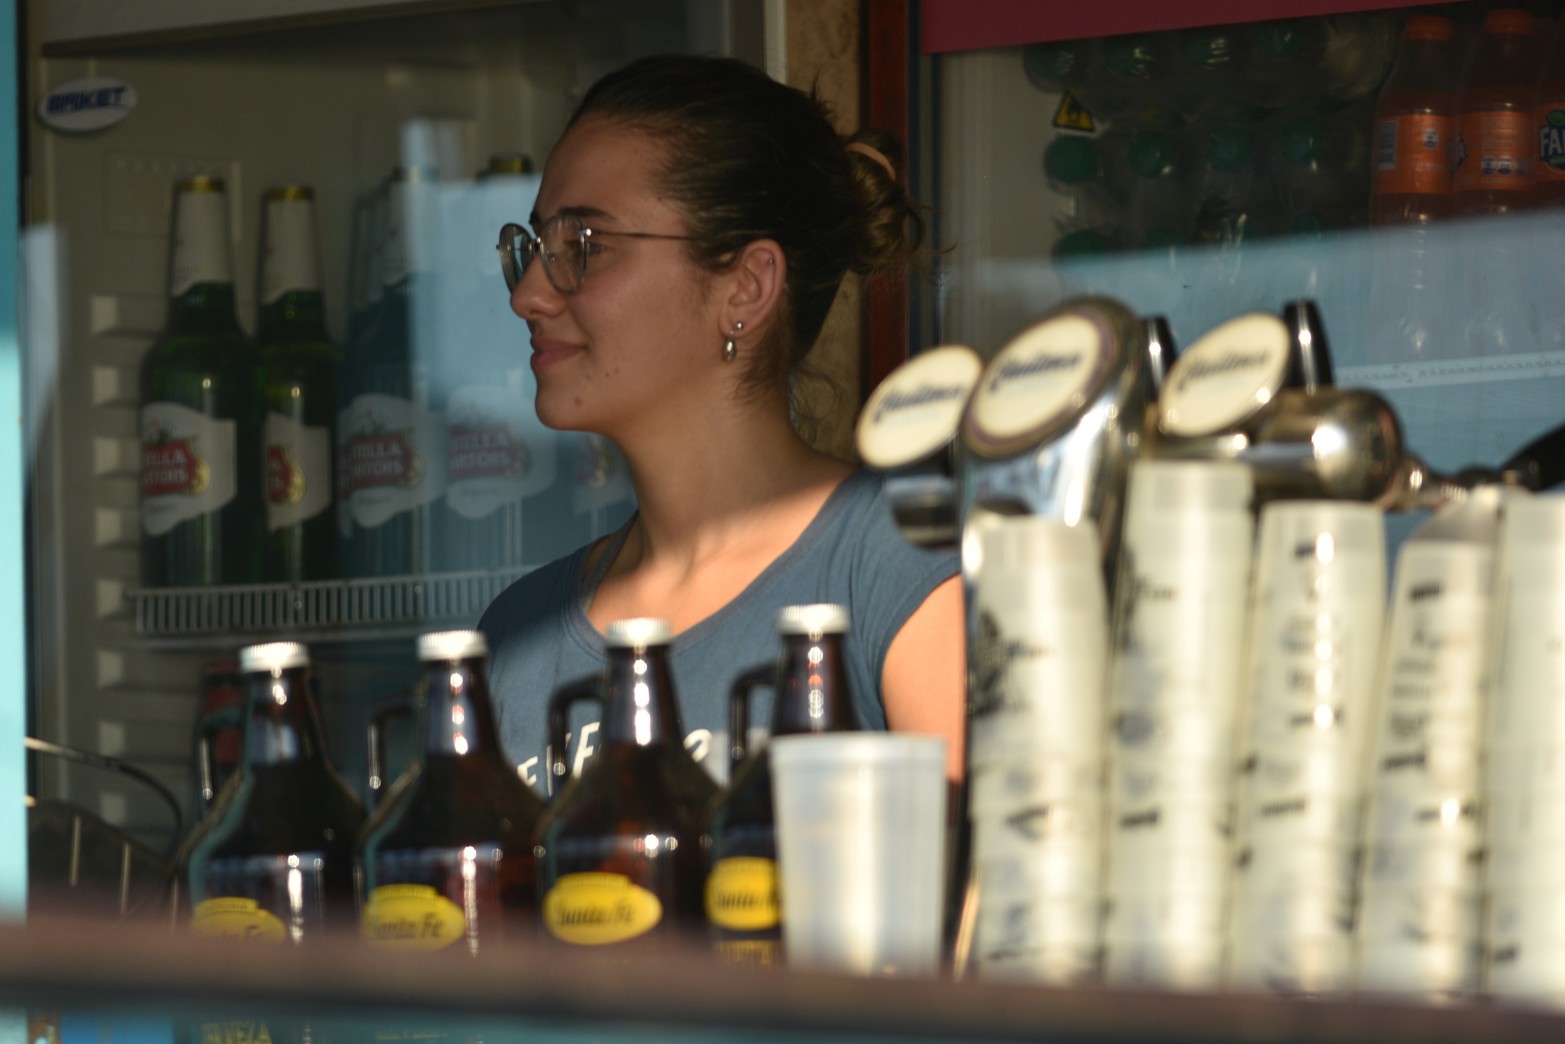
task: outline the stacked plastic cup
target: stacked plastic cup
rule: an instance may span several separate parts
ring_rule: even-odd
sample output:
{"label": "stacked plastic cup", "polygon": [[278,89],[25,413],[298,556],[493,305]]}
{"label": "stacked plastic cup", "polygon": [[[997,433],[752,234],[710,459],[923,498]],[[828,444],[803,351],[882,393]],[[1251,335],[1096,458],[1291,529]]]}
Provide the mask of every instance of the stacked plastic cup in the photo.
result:
{"label": "stacked plastic cup", "polygon": [[1500,500],[1495,488],[1438,512],[1404,543],[1398,555],[1379,690],[1379,711],[1367,781],[1368,809],[1358,918],[1355,985],[1360,991],[1405,993],[1429,1000],[1457,1000],[1474,996],[1480,981],[1483,903],[1481,806],[1483,797],[1482,736],[1490,684],[1494,568]]}
{"label": "stacked plastic cup", "polygon": [[1114,649],[1111,660],[1109,773],[1107,793],[1108,891],[1105,926],[1105,978],[1116,983],[1199,989],[1220,986],[1232,850],[1234,743],[1239,712],[1253,526],[1250,470],[1237,463],[1139,460],[1131,469],[1115,596]]}
{"label": "stacked plastic cup", "polygon": [[1490,701],[1486,737],[1486,964],[1483,989],[1497,1001],[1565,1007],[1565,782],[1565,542],[1565,497],[1553,494],[1508,500],[1502,525],[1496,592],[1497,627],[1494,694]]}
{"label": "stacked plastic cup", "polygon": [[1108,615],[1096,530],[1090,523],[1072,527],[1047,517],[986,517],[968,526],[980,552],[977,563],[968,557],[975,601],[974,682],[970,706],[970,815],[974,872],[979,885],[974,951],[979,975],[1061,985],[1093,980],[1100,972],[1102,889],[1102,786],[1104,763],[1104,680],[1107,658]]}
{"label": "stacked plastic cup", "polygon": [[1372,505],[1334,501],[1280,501],[1266,504],[1260,516],[1248,657],[1247,722],[1243,729],[1237,829],[1238,852],[1230,914],[1227,980],[1232,988],[1319,995],[1345,989],[1350,981],[1365,767],[1373,720],[1385,595],[1385,545],[1382,512]]}

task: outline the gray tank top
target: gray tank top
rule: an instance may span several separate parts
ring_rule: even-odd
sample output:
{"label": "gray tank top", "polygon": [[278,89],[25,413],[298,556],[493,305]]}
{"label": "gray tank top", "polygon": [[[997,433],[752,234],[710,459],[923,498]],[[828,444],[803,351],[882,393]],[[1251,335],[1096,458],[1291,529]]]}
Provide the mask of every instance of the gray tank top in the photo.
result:
{"label": "gray tank top", "polygon": [[[862,729],[886,728],[880,686],[887,650],[904,623],[938,585],[959,571],[957,554],[920,549],[907,543],[893,523],[878,474],[861,470],[843,480],[798,539],[726,606],[673,638],[670,658],[687,748],[720,782],[726,780],[728,702],[731,683],[744,669],[776,660],[781,647],[775,624],[779,610],[788,605],[828,602],[847,605],[851,626],[844,644],[856,715]],[[586,571],[587,546],[532,572],[502,592],[485,612],[479,625],[491,646],[490,683],[504,746],[528,782],[542,790],[547,786],[547,704],[550,693],[567,682],[603,671],[605,664],[602,637],[586,615],[591,597],[630,529],[630,521],[608,538],[610,544],[591,572]],[[596,750],[597,710],[590,701],[577,707],[570,728],[568,760],[574,774]],[[752,708],[751,721],[763,727],[770,719],[770,694],[762,693]]]}

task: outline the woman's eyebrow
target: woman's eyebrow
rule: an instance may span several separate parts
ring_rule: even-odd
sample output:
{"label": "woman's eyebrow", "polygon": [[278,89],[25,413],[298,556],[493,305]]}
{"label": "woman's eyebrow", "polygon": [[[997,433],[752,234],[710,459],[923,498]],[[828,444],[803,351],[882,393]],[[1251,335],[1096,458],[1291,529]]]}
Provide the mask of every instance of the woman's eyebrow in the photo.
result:
{"label": "woman's eyebrow", "polygon": [[[581,205],[562,207],[546,220],[561,216],[570,216],[582,220],[605,217],[610,216],[608,212],[597,207]],[[543,220],[535,210],[529,215],[529,223],[536,230]]]}

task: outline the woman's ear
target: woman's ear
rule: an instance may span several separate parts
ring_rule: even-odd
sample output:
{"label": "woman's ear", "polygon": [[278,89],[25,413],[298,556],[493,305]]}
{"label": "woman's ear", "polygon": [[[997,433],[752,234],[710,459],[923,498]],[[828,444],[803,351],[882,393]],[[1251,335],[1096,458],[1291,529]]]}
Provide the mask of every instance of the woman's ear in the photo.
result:
{"label": "woman's ear", "polygon": [[748,334],[764,335],[782,304],[787,275],[785,254],[777,243],[769,238],[751,242],[741,252],[729,273],[730,285],[729,295],[724,304],[724,335],[736,328]]}

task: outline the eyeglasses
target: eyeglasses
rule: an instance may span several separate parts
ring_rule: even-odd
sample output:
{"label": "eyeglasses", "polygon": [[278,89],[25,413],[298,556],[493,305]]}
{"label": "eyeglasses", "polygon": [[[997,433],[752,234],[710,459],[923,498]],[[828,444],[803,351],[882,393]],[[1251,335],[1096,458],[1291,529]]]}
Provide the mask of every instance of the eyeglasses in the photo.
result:
{"label": "eyeglasses", "polygon": [[578,292],[586,278],[588,259],[599,250],[592,241],[598,237],[617,236],[647,239],[692,240],[691,236],[644,232],[596,230],[585,226],[575,215],[559,214],[547,221],[535,237],[524,225],[509,222],[501,227],[497,247],[502,273],[509,291],[514,291],[534,257],[542,257],[546,277],[555,290],[565,296]]}

